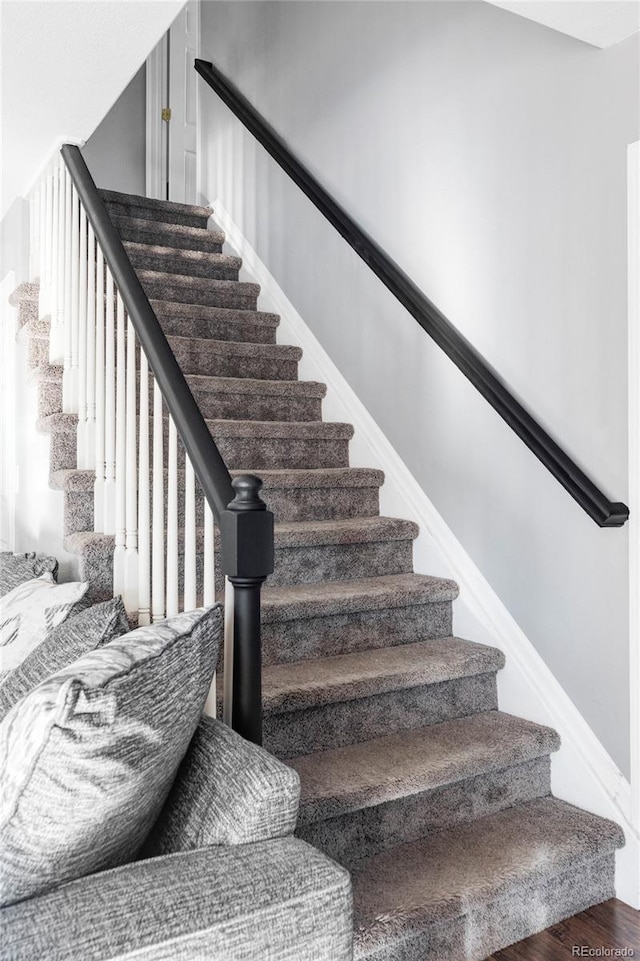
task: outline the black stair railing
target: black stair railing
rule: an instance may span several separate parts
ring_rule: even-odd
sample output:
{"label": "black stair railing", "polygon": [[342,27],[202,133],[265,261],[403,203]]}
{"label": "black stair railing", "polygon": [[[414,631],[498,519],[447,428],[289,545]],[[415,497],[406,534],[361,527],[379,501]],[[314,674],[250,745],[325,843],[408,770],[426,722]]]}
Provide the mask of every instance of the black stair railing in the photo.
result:
{"label": "black stair railing", "polygon": [[61,154],[134,329],[220,531],[221,546],[220,555],[221,569],[233,586],[233,637],[230,724],[241,736],[260,744],[262,739],[260,591],[262,584],[274,568],[273,515],[260,498],[261,480],[253,475],[241,475],[233,480],[181,370],[78,147],[65,143]]}
{"label": "black stair railing", "polygon": [[453,325],[381,247],[366,233],[322,186],[304,164],[298,160],[282,139],[228,79],[210,63],[196,58],[194,67],[198,73],[375,274],[460,370],[533,453],[593,520],[601,527],[620,527],[628,520],[629,510],[625,503],[611,501],[582,470],[513,395],[506,385],[474,347]]}

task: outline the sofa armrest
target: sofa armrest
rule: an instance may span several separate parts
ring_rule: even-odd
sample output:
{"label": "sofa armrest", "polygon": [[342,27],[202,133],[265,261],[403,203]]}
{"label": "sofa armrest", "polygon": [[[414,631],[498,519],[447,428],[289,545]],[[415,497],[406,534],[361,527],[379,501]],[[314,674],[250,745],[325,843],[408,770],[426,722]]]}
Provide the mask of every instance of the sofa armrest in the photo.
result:
{"label": "sofa armrest", "polygon": [[209,845],[236,845],[271,839],[292,834],[296,826],[300,789],[299,774],[256,745],[244,739],[220,721],[203,716],[185,757],[163,810],[142,851],[144,857],[195,849]]}
{"label": "sofa armrest", "polygon": [[298,839],[288,838],[236,847],[213,847],[136,862],[71,882],[47,894],[6,907],[0,911],[0,961],[33,961],[36,957],[52,961],[105,961],[109,959],[146,961],[200,961],[291,961],[316,961],[320,958],[345,961],[352,957],[352,919],[350,874],[316,850]]}

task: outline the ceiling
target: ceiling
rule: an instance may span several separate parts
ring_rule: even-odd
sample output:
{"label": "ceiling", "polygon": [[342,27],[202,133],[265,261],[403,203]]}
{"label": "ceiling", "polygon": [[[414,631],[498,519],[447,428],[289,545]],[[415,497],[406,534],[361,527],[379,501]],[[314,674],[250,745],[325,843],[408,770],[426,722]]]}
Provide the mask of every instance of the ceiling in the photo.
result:
{"label": "ceiling", "polygon": [[512,0],[508,3],[501,0],[486,0],[494,5],[600,48],[606,48],[627,38],[640,30],[640,0],[630,0],[626,2],[615,0]]}

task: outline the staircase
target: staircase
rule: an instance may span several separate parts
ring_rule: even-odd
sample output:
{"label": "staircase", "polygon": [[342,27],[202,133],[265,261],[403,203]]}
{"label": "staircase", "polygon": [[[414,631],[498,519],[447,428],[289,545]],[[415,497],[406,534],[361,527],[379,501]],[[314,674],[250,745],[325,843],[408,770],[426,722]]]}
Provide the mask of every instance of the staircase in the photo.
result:
{"label": "staircase", "polygon": [[[300,349],[276,343],[277,316],[257,310],[259,287],[238,281],[239,259],[222,253],[223,233],[206,229],[210,210],[103,191],[102,196],[230,472],[257,472],[264,481],[263,496],[275,516],[276,566],[262,593],[264,745],[300,773],[302,789],[299,835],[350,869],[354,885],[354,957],[375,961],[480,961],[495,951],[614,895],[614,852],[624,841],[618,826],[553,798],[550,793],[550,754],[560,746],[555,731],[498,711],[496,677],[505,660],[499,651],[452,635],[452,606],[459,590],[453,581],[413,573],[412,543],[419,530],[413,522],[379,515],[378,494],[384,478],[380,470],[349,467],[350,424],[323,422],[320,412],[325,385],[296,380]],[[48,365],[48,323],[37,319],[37,285],[27,284],[14,295],[29,345],[29,360],[38,375],[40,429],[51,433],[51,484],[64,492],[65,547],[79,555],[82,576],[91,581],[94,599],[112,594],[113,537],[93,532],[93,471],[76,469],[76,415],[62,413],[62,368]]]}

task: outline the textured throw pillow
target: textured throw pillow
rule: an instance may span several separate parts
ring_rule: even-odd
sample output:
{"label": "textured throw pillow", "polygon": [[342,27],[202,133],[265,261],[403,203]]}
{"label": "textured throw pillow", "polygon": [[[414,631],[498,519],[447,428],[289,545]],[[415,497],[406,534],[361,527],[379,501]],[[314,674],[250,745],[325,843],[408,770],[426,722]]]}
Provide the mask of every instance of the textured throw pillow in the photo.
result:
{"label": "textured throw pillow", "polygon": [[36,688],[12,709],[0,726],[0,769],[3,773],[0,797],[0,902],[3,906],[41,893],[69,880],[133,860],[160,812],[200,718],[215,667],[222,628],[221,607],[217,606],[176,616],[163,622],[136,630],[89,653]]}
{"label": "textured throw pillow", "polygon": [[38,557],[35,553],[14,554],[10,552],[0,552],[0,598],[22,583],[41,576],[46,573],[51,573],[54,579],[57,579],[58,565],[56,558],[47,556]]}
{"label": "textured throw pillow", "polygon": [[50,631],[64,621],[79,605],[89,586],[87,582],[72,582],[56,585],[51,573],[46,573],[41,576],[18,585],[0,600],[0,677],[6,672],[13,670],[42,642]]}
{"label": "textured throw pillow", "polygon": [[90,607],[81,613],[69,617],[47,634],[45,638],[25,660],[0,680],[0,721],[5,717],[9,710],[33,689],[56,672],[71,664],[84,654],[128,632],[129,626],[125,609],[120,597]]}

